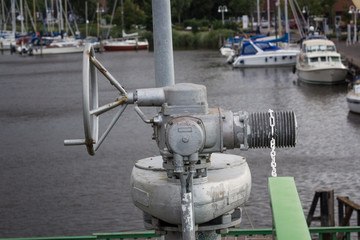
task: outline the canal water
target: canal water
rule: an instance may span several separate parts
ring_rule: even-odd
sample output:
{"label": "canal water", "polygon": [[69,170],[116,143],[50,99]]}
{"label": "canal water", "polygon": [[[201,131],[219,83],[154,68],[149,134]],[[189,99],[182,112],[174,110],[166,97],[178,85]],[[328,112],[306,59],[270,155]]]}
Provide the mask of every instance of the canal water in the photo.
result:
{"label": "canal water", "polygon": [[[156,144],[151,138],[153,130],[141,120],[133,110],[133,106],[129,106],[95,156],[88,155],[84,146],[63,147],[63,139],[83,138],[83,128],[81,106],[82,84],[82,55],[66,55],[35,57],[24,57],[16,55],[0,55],[0,210],[0,238],[73,235],[87,235],[97,232],[110,232],[143,230],[142,213],[132,205],[129,193],[130,176],[135,160],[158,155]],[[176,83],[187,82],[206,85],[209,105],[233,111],[265,112],[271,109],[278,111],[292,111],[296,112],[299,129],[296,148],[277,149],[277,170],[279,176],[294,176],[304,210],[307,215],[315,190],[334,189],[336,195],[348,196],[360,204],[360,180],[359,176],[360,156],[360,115],[349,113],[346,102],[347,85],[323,86],[310,85],[298,81],[291,68],[269,68],[233,69],[217,51],[174,51]],[[248,217],[244,214],[242,227],[251,228],[250,221],[255,228],[271,227],[270,203],[267,187],[267,178],[271,175],[270,158],[270,149],[253,149],[248,151],[233,150],[228,152],[246,157],[252,173],[252,193],[249,201],[245,206]],[[103,64],[128,91],[139,88],[155,87],[154,56],[152,52],[115,52],[96,54]],[[116,99],[116,90],[102,78],[99,84],[100,96],[104,103]],[[100,118],[102,132],[111,119],[113,111]],[[143,108],[146,116],[152,116],[156,110]]]}

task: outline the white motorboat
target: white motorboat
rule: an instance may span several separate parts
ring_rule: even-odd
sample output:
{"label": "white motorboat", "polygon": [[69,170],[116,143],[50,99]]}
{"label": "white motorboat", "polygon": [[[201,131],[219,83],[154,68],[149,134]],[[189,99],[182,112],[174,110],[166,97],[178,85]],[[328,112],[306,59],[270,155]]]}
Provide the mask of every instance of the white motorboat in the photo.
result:
{"label": "white motorboat", "polygon": [[271,66],[288,66],[295,65],[296,61],[296,55],[299,54],[299,50],[289,49],[282,49],[271,43],[267,41],[249,41],[242,44],[240,55],[234,56],[233,67],[264,67]]}
{"label": "white motorboat", "polygon": [[360,113],[360,75],[356,77],[353,83],[351,88],[346,97],[348,106],[351,112]]}
{"label": "white motorboat", "polygon": [[317,38],[313,39],[313,38],[306,39],[302,42],[301,51],[299,55],[297,56],[296,69],[297,70],[299,79],[306,82],[318,84],[332,84],[339,83],[345,81],[348,69],[341,61],[341,55],[336,51],[336,47],[334,43],[328,39],[322,38],[323,39]]}
{"label": "white motorboat", "polygon": [[242,39],[240,36],[233,36],[235,37],[231,37],[227,38],[227,39],[225,43],[219,50],[222,55],[227,57],[234,56],[236,51],[238,48]]}

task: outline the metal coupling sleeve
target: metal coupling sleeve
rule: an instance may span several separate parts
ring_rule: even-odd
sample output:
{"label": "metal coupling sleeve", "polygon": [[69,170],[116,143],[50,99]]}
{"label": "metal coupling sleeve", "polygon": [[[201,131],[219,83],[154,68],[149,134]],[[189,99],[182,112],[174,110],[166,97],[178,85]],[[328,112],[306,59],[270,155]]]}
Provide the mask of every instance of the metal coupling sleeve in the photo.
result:
{"label": "metal coupling sleeve", "polygon": [[296,116],[294,112],[274,112],[275,127],[274,136],[271,136],[270,115],[268,112],[263,112],[261,113],[249,113],[248,120],[249,130],[247,134],[247,140],[249,148],[257,148],[270,147],[270,142],[272,137],[276,138],[275,139],[275,147],[294,147],[296,143],[297,131],[297,125]]}

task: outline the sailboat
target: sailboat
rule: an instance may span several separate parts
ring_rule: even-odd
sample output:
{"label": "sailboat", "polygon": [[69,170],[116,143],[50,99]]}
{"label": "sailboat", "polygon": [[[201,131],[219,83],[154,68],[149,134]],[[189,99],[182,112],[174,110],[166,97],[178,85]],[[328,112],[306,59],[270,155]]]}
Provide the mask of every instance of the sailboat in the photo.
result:
{"label": "sailboat", "polygon": [[[107,51],[120,51],[139,50],[144,50],[148,49],[148,42],[145,38],[145,40],[139,40],[138,37],[138,33],[126,34],[124,30],[124,24],[123,1],[121,1],[121,6],[122,10],[121,12],[122,32],[122,38],[118,39],[109,39],[104,41],[103,44],[103,48]],[[116,1],[115,3],[114,7],[115,5],[116,7]]]}
{"label": "sailboat", "polygon": [[[67,37],[67,31],[68,27],[69,27],[74,37],[75,35],[70,27],[69,22],[67,17],[67,13],[66,8],[64,14],[62,7],[62,0],[57,0],[57,5],[59,13],[58,14],[60,24],[59,29],[61,29],[61,35],[57,36],[53,36],[45,37],[47,36],[36,37],[31,39],[29,45],[25,48],[30,55],[44,55],[51,54],[74,53],[79,53],[83,52],[84,46],[83,41],[73,38]],[[64,33],[63,18],[63,14],[65,16],[66,32]]]}
{"label": "sailboat", "polygon": [[117,51],[138,50],[144,50],[148,49],[148,41],[146,40],[138,40],[137,32],[136,34],[126,34],[123,30],[122,35],[122,39],[111,39],[104,41],[103,46],[106,51]]}

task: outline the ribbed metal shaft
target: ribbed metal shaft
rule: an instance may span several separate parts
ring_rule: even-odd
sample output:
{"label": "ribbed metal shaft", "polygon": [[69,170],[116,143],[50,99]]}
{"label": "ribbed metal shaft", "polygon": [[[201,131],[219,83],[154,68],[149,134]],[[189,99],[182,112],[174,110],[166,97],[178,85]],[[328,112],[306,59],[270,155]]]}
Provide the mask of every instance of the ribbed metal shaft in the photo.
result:
{"label": "ribbed metal shaft", "polygon": [[[248,123],[250,127],[250,131],[247,136],[249,148],[255,148],[270,147],[271,135],[270,119],[270,115],[268,112],[262,113],[249,113]],[[275,144],[276,147],[294,147],[296,143],[296,136],[297,128],[296,117],[294,112],[274,112],[275,126],[274,132]]]}

